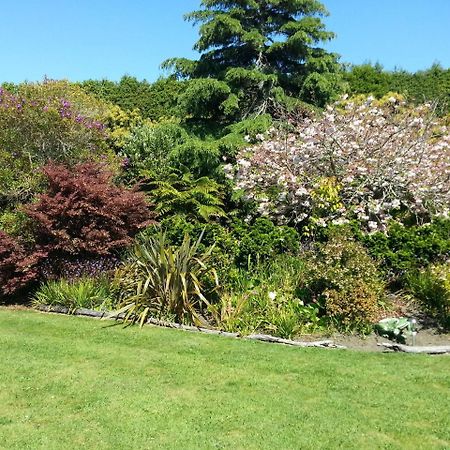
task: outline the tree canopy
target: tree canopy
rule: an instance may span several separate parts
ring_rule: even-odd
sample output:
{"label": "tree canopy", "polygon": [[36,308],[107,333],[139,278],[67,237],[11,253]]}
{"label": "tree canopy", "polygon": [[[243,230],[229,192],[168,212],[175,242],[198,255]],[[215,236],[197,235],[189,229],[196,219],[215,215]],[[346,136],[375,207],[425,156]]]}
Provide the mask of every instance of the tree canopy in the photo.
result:
{"label": "tree canopy", "polygon": [[268,98],[283,94],[320,105],[325,104],[335,92],[340,80],[338,73],[339,69],[338,56],[325,50],[321,44],[334,38],[334,33],[327,31],[321,18],[327,14],[325,7],[317,0],[202,0],[201,9],[190,13],[185,16],[187,20],[199,25],[199,39],[193,48],[200,52],[199,60],[190,60],[183,58],[173,58],[164,62],[162,67],[172,70],[175,76],[182,79],[214,78],[224,82],[230,87],[231,92],[222,105],[222,110],[226,115],[235,112],[264,111]]}

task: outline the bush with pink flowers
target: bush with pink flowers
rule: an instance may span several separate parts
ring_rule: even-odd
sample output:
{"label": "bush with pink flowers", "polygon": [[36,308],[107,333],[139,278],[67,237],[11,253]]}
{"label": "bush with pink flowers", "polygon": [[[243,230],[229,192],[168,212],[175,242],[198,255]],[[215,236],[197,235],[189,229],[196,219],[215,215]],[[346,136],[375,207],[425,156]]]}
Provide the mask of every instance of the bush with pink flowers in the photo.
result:
{"label": "bush with pink flowers", "polygon": [[379,101],[368,99],[345,100],[328,107],[320,117],[306,118],[300,123],[295,123],[291,131],[272,130],[259,145],[240,151],[235,166],[226,167],[229,176],[235,178],[235,188],[245,201],[254,202],[256,214],[274,219],[281,224],[293,224],[307,231],[330,224],[340,224],[357,219],[367,232],[385,230],[390,220],[412,218],[418,222],[427,221],[433,215],[448,215],[450,202],[450,129],[433,115],[433,105],[426,104],[413,108],[407,107],[400,97],[392,96]]}

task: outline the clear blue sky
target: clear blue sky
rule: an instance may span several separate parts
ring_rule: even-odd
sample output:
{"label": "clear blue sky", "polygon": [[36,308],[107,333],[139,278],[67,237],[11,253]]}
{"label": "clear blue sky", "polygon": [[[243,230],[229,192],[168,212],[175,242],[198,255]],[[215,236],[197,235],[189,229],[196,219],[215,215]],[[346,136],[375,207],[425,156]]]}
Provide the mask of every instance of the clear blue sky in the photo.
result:
{"label": "clear blue sky", "polygon": [[[191,24],[183,22],[182,14],[198,8],[200,0],[3,0],[1,9],[0,44],[1,65],[0,81],[36,81],[46,75],[51,78],[76,80],[105,78],[116,80],[125,74],[154,81],[160,74],[159,65],[164,59],[174,56],[195,56],[191,49],[198,34]],[[338,36],[328,48],[342,55],[341,60],[348,63],[379,62],[389,69],[397,67],[412,71],[428,68],[433,62],[440,62],[445,68],[450,67],[450,0],[322,0],[332,15],[326,21],[328,28]]]}

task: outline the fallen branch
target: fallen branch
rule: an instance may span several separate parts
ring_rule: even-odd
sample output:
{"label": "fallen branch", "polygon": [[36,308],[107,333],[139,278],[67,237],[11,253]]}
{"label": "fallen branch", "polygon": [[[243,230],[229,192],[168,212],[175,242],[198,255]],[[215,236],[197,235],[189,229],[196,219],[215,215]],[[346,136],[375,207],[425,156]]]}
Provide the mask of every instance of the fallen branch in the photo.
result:
{"label": "fallen branch", "polygon": [[450,354],[450,346],[409,346],[401,344],[385,343],[378,343],[378,345],[397,352],[401,352],[419,354]]}
{"label": "fallen branch", "polygon": [[346,348],[345,346],[341,346],[336,344],[331,340],[314,341],[308,342],[298,341],[286,339],[281,338],[269,335],[261,334],[251,334],[253,335],[246,336],[245,339],[255,340],[274,343],[289,345],[299,347],[308,347],[331,348]]}

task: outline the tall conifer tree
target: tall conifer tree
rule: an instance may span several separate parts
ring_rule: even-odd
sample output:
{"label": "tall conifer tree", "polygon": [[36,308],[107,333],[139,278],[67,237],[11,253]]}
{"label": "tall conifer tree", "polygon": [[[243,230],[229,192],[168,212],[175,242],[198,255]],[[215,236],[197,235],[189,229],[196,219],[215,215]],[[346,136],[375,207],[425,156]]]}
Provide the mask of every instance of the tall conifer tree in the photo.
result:
{"label": "tall conifer tree", "polygon": [[[163,67],[171,69],[177,77],[191,79],[216,79],[226,84],[230,91],[229,95],[224,85],[212,85],[211,81],[202,83],[212,91],[216,88],[220,89],[224,100],[221,107],[224,112],[240,111],[250,113],[263,111],[267,105],[268,99],[281,93],[319,105],[326,103],[339,87],[340,81],[338,57],[322,48],[323,43],[332,39],[334,34],[326,30],[321,18],[328,14],[325,8],[318,0],[202,0],[201,9],[185,15],[185,19],[199,26],[199,39],[193,48],[200,52],[200,58],[194,61],[182,58],[173,58],[163,63]],[[193,89],[198,96],[198,89]],[[217,95],[214,102],[217,106]]]}

